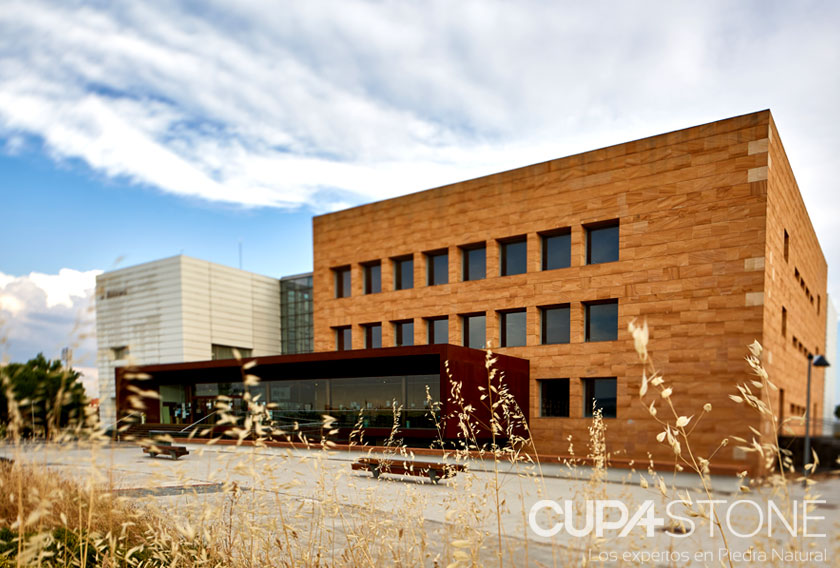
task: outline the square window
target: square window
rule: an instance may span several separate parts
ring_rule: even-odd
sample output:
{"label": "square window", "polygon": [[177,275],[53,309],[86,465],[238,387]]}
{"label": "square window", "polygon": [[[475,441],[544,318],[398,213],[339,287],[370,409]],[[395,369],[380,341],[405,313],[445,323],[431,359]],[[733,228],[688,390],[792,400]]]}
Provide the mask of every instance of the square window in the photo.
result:
{"label": "square window", "polygon": [[608,300],[606,301],[592,302],[584,304],[585,308],[585,341],[589,342],[606,341],[612,341],[617,339],[618,335],[618,300]]}
{"label": "square window", "polygon": [[334,327],[336,338],[336,351],[352,350],[352,334],[350,326]]}
{"label": "square window", "polygon": [[394,267],[394,289],[397,290],[409,289],[413,288],[414,282],[414,275],[413,256],[398,258],[393,259]]}
{"label": "square window", "polygon": [[211,344],[211,356],[213,360],[233,359],[251,357],[253,349],[215,344]]}
{"label": "square window", "polygon": [[335,283],[335,297],[337,298],[350,297],[351,293],[351,270],[349,266],[333,268]]}
{"label": "square window", "polygon": [[395,342],[395,346],[410,346],[414,345],[414,324],[413,320],[408,320],[404,321],[394,322]]}
{"label": "square window", "polygon": [[563,305],[551,306],[540,308],[541,316],[541,344],[564,344],[570,342],[570,307],[568,303]]}
{"label": "square window", "polygon": [[561,268],[568,268],[571,264],[571,234],[569,228],[564,230],[541,234],[542,254],[542,270],[551,270]]}
{"label": "square window", "polygon": [[118,361],[127,359],[129,355],[129,346],[121,346],[112,348],[113,359]]}
{"label": "square window", "polygon": [[584,389],[584,406],[583,413],[584,417],[593,417],[593,408],[601,409],[603,418],[615,418],[617,415],[617,379],[613,377],[611,378],[586,378],[582,379]]}
{"label": "square window", "polygon": [[619,258],[619,225],[617,220],[607,223],[601,223],[586,228],[587,249],[586,253],[587,257],[587,264],[596,264],[617,261]]}
{"label": "square window", "polygon": [[431,318],[427,319],[428,344],[445,344],[449,343],[448,326],[448,317]]}
{"label": "square window", "polygon": [[509,239],[504,241],[500,241],[500,265],[501,275],[505,276],[525,273],[527,270],[527,240],[525,236],[513,239]]}
{"label": "square window", "polygon": [[500,312],[501,342],[501,347],[509,347],[524,346],[526,343],[526,323],[527,315],[525,309]]}
{"label": "square window", "polygon": [[379,322],[374,324],[368,324],[364,325],[365,337],[365,348],[368,349],[382,348],[382,326]]}
{"label": "square window", "polygon": [[480,349],[484,349],[486,345],[486,318],[484,314],[475,314],[473,315],[466,315],[462,316],[463,330],[463,345],[471,348]]}
{"label": "square window", "polygon": [[365,294],[381,293],[381,263],[377,261],[378,262],[368,263],[363,265],[364,271],[364,290]]}
{"label": "square window", "polygon": [[569,405],[570,379],[544,379],[538,381],[540,385],[540,416],[545,417],[569,417]]}
{"label": "square window", "polygon": [[426,254],[427,264],[427,284],[430,286],[439,285],[448,283],[448,251],[439,251],[437,252],[431,252]]}
{"label": "square window", "polygon": [[463,280],[466,281],[484,279],[486,275],[486,248],[483,244],[467,247],[462,247],[463,269]]}

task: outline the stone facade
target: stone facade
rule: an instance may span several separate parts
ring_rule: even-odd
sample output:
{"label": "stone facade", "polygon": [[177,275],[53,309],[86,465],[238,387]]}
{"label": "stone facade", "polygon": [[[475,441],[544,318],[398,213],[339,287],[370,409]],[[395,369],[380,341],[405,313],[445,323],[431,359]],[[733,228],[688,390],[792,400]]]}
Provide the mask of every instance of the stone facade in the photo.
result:
{"label": "stone facade", "polygon": [[252,355],[273,355],[281,353],[280,280],[181,255],[102,274],[97,277],[96,311],[100,397],[100,419],[106,427],[116,421],[115,388],[115,368],[130,365],[143,365],[208,360],[213,358],[213,344],[247,349]]}
{"label": "stone facade", "polygon": [[[701,456],[710,452],[728,434],[752,439],[748,426],[766,430],[758,416],[729,400],[736,384],[748,380],[747,345],[756,339],[766,345],[764,360],[773,380],[785,391],[783,403],[775,392],[772,403],[785,417],[805,406],[806,354],[824,352],[827,267],[769,111],[762,111],[316,217],[313,222],[314,256],[314,339],[316,352],[336,349],[335,327],[352,326],[353,347],[363,346],[364,324],[382,323],[382,347],[395,345],[391,321],[414,320],[414,344],[427,342],[425,318],[449,316],[449,342],[462,344],[462,314],[485,313],[489,345],[500,346],[500,311],[526,309],[526,345],[497,348],[501,352],[530,360],[530,423],[536,445],[542,454],[568,455],[570,435],[578,455],[585,454],[590,419],[584,417],[584,382],[585,378],[616,377],[617,418],[607,420],[608,447],[615,463],[646,462],[648,451],[661,464],[673,463],[673,451],[653,439],[661,429],[638,400],[641,368],[626,327],[631,320],[648,320],[651,350],[655,363],[674,390],[673,401],[682,414],[700,416],[704,403],[712,403],[713,413],[698,422],[691,440]],[[618,340],[586,342],[585,302],[618,300]],[[586,227],[616,219],[619,226],[619,260],[587,265]],[[541,345],[541,306],[570,305],[570,341],[564,344]],[[541,379],[569,378],[569,418],[541,417]],[[571,260],[568,268],[542,270],[542,233],[567,229],[571,235]],[[500,276],[500,248],[507,238],[527,237],[527,273]],[[486,279],[462,281],[464,245],[486,244]],[[721,472],[756,468],[757,459],[730,444],[719,451],[715,459]],[[427,285],[427,252],[448,250],[448,284]],[[409,256],[414,260],[414,286],[395,291],[393,260]],[[364,264],[381,262],[381,293],[364,294]],[[350,297],[336,297],[334,268],[351,267]],[[817,420],[822,419],[822,370],[815,370],[811,394]],[[786,313],[786,328],[782,334],[782,306]]]}

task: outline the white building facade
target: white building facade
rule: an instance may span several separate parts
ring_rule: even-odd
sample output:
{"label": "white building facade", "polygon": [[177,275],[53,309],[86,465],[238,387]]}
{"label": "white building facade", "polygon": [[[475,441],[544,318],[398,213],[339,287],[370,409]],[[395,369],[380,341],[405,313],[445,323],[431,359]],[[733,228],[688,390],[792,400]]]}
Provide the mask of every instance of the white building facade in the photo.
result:
{"label": "white building facade", "polygon": [[181,255],[102,274],[97,277],[96,303],[97,357],[100,393],[100,421],[107,426],[115,422],[115,368],[119,366],[157,364],[206,360],[231,357],[235,348],[243,357],[281,354],[281,321],[280,280]]}

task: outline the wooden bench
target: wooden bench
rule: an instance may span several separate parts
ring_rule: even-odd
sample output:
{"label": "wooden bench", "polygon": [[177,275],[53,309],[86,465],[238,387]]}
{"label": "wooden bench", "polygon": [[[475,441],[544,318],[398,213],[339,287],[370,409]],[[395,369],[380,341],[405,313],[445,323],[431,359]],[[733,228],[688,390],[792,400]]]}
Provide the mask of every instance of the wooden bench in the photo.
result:
{"label": "wooden bench", "polygon": [[153,458],[160,454],[163,455],[167,455],[173,459],[177,459],[182,456],[190,454],[188,450],[185,446],[176,446],[169,444],[164,444],[160,442],[155,442],[153,446],[142,448],[143,452],[148,454]]}
{"label": "wooden bench", "polygon": [[427,462],[396,458],[373,458],[367,457],[356,460],[351,466],[352,470],[370,471],[377,480],[381,474],[385,473],[401,475],[427,476],[435,485],[440,480],[454,477],[457,472],[466,471],[466,466],[462,464]]}
{"label": "wooden bench", "polygon": [[168,436],[169,432],[152,431],[149,433],[153,435],[153,442],[151,446],[143,447],[143,452],[148,454],[153,458],[157,456],[158,454],[167,455],[176,460],[180,457],[189,454],[189,452],[185,446],[178,446],[172,445],[171,441],[166,439],[154,438],[155,434],[162,436]]}

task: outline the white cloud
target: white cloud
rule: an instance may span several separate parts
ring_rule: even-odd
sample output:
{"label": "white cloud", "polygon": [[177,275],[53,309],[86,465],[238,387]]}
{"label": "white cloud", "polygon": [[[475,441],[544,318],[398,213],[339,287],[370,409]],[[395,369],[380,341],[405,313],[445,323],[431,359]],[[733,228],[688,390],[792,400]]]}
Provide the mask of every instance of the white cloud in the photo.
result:
{"label": "white cloud", "polygon": [[9,313],[13,316],[24,310],[25,306],[19,299],[11,295],[2,294],[4,295],[0,295],[0,311],[4,311]]}
{"label": "white cloud", "polygon": [[30,273],[24,276],[14,276],[0,273],[0,338],[3,358],[23,363],[42,351],[47,358],[60,358],[63,347],[71,347],[73,355],[72,366],[83,374],[82,382],[90,396],[98,396],[98,389],[95,357],[96,349],[92,296],[95,285],[95,279],[100,270],[82,271],[64,268],[57,274]]}
{"label": "white cloud", "polygon": [[80,373],[80,381],[84,387],[86,393],[89,398],[99,398],[98,369],[94,366],[86,366],[74,365],[73,369]]}
{"label": "white cloud", "polygon": [[833,183],[840,128],[840,73],[840,36],[835,31],[840,5],[710,1],[702,4],[647,2],[618,3],[490,2],[381,3],[349,0],[268,5],[257,1],[80,3],[30,0],[4,2],[0,15],[0,133],[8,152],[21,147],[24,137],[35,137],[58,159],[80,159],[107,176],[119,176],[178,195],[247,206],[308,207],[319,212],[404,193],[760,109],[771,107],[832,270],[832,290],[840,296],[840,234],[831,227],[840,210]]}
{"label": "white cloud", "polygon": [[82,272],[67,268],[61,268],[58,274],[54,275],[33,272],[23,279],[27,279],[44,292],[45,296],[46,308],[52,308],[58,306],[73,308],[77,300],[88,300],[95,286],[95,277],[103,271],[97,270]]}

